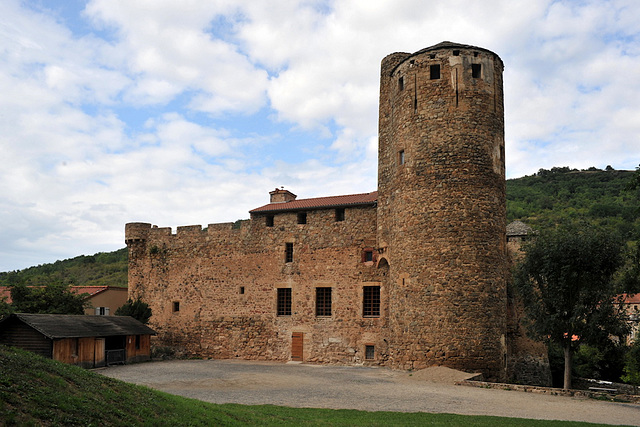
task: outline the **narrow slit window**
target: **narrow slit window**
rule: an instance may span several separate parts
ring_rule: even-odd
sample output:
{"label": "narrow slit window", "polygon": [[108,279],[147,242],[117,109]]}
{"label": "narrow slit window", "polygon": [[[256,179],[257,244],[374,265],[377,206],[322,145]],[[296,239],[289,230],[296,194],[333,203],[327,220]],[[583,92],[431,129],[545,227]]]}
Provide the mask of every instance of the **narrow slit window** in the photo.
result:
{"label": "narrow slit window", "polygon": [[172,311],[175,313],[180,311],[180,302],[178,301],[174,301],[172,305]]}
{"label": "narrow slit window", "polygon": [[285,246],[285,262],[288,263],[294,262],[293,261],[293,243],[286,243]]}
{"label": "narrow slit window", "polygon": [[245,288],[244,286],[240,286],[239,289],[239,294],[243,295],[244,293],[245,295]]}
{"label": "narrow slit window", "polygon": [[398,82],[398,87],[400,91],[404,90],[404,79],[403,77],[399,77]]}
{"label": "narrow slit window", "polygon": [[430,78],[431,80],[440,79],[440,65],[438,64],[432,64],[434,65],[430,65]]}
{"label": "narrow slit window", "polygon": [[399,165],[404,165],[405,163],[405,152],[404,150],[400,150],[398,154],[398,161]]}
{"label": "narrow slit window", "polygon": [[481,78],[481,64],[471,64],[472,70],[472,77],[475,78]]}

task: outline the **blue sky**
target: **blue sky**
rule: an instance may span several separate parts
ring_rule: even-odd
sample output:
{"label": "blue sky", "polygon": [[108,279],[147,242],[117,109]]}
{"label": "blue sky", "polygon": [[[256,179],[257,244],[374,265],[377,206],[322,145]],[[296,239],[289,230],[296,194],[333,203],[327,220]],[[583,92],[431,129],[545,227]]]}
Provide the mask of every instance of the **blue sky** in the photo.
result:
{"label": "blue sky", "polygon": [[635,0],[606,1],[423,0],[283,0],[243,2],[235,0],[157,0],[29,1],[4,0],[0,5],[0,195],[0,271],[9,271],[80,255],[124,248],[124,223],[138,221],[168,226],[229,222],[248,217],[248,211],[268,202],[268,191],[283,186],[302,198],[366,192],[376,190],[379,62],[385,55],[396,51],[413,52],[445,40],[480,46],[496,52],[504,61],[507,175],[513,178],[556,166],[634,169],[640,162],[640,4]]}

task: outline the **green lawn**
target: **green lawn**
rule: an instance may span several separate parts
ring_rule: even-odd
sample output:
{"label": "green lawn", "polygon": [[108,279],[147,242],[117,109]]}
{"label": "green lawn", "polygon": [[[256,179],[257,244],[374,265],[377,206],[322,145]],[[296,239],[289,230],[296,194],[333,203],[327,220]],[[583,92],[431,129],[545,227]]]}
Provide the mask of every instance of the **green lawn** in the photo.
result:
{"label": "green lawn", "polygon": [[579,426],[596,425],[576,422],[546,421],[482,416],[467,416],[447,414],[377,412],[349,410],[305,409],[271,406],[248,406],[232,404],[217,405],[172,395],[105,377],[93,372],[40,357],[28,352],[0,346],[0,426],[27,425],[102,426],[106,425],[139,426],[214,426],[264,425],[285,426],[414,426]]}

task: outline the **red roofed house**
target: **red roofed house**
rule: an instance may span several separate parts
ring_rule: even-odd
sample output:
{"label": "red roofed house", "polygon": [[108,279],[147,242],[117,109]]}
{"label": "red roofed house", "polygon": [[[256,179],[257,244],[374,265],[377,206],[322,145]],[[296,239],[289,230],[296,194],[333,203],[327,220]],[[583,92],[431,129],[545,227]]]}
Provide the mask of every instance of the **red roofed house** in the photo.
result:
{"label": "red roofed house", "polygon": [[622,294],[623,299],[622,302],[625,311],[628,316],[628,322],[631,328],[631,331],[627,341],[630,344],[638,338],[640,330],[640,294]]}
{"label": "red roofed house", "polygon": [[[103,286],[71,286],[70,291],[76,294],[88,294],[85,299],[91,305],[85,309],[85,315],[113,315],[119,307],[126,303],[128,296],[128,289],[123,287]],[[0,286],[0,299],[5,296],[6,302],[11,303],[10,287]]]}

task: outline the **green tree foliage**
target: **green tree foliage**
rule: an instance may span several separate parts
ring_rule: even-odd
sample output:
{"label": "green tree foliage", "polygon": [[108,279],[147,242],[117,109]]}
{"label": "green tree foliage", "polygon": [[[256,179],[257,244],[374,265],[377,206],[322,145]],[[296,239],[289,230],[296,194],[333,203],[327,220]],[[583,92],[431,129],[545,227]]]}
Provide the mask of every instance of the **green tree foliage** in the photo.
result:
{"label": "green tree foliage", "polygon": [[87,256],[83,255],[73,258],[33,267],[22,270],[0,273],[0,284],[5,286],[16,285],[41,286],[54,283],[59,283],[77,286],[86,286],[103,285],[127,287],[128,255],[127,247],[113,252],[101,253]]}
{"label": "green tree foliage", "polygon": [[640,180],[640,171],[617,171],[610,168],[599,170],[595,168],[580,171],[566,167],[555,167],[550,170],[540,169],[535,175],[507,180],[507,211],[508,221],[521,220],[535,229],[542,230],[554,227],[558,224],[579,221],[583,221],[613,233],[618,233],[627,240],[640,240],[640,184],[634,187],[629,185],[633,179]]}
{"label": "green tree foliage", "polygon": [[625,356],[624,373],[621,378],[625,382],[631,384],[635,386],[640,386],[640,340],[636,340],[630,348]]}
{"label": "green tree foliage", "polygon": [[144,324],[147,324],[149,320],[152,315],[152,311],[148,304],[144,302],[139,298],[134,301],[130,299],[123,305],[115,311],[115,315],[122,316],[130,316],[134,318]]}
{"label": "green tree foliage", "polygon": [[611,336],[624,336],[627,331],[624,314],[614,302],[618,291],[612,283],[613,276],[622,264],[622,241],[610,234],[587,227],[568,226],[541,232],[538,237],[523,246],[524,256],[514,272],[514,284],[523,302],[530,332],[536,338],[560,345],[564,353],[564,388],[571,388],[572,357],[581,342],[600,347],[609,342]]}
{"label": "green tree foliage", "polygon": [[85,301],[85,294],[75,294],[65,285],[56,284],[39,287],[28,287],[24,285],[16,285],[11,287],[11,299],[12,297],[11,310],[14,312],[29,313],[52,314],[73,314],[82,315],[87,304]]}

